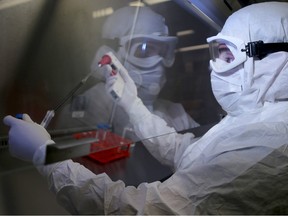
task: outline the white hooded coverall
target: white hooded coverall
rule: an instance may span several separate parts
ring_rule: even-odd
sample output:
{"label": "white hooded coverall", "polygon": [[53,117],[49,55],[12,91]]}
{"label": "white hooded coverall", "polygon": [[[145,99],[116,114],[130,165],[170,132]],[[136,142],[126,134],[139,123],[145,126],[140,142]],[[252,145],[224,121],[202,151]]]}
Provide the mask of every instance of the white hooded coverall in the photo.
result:
{"label": "white hooded coverall", "polygon": [[[173,167],[175,173],[164,182],[141,183],[137,188],[130,186],[126,187],[122,181],[113,182],[105,173],[96,175],[80,165],[70,160],[47,166],[38,167],[39,171],[47,177],[51,190],[55,193],[60,204],[64,206],[70,213],[91,214],[176,214],[186,215],[197,214],[288,214],[288,189],[287,185],[288,175],[288,153],[286,149],[288,142],[288,103],[284,99],[288,99],[288,52],[276,52],[261,60],[254,60],[250,57],[239,69],[244,75],[242,80],[243,90],[234,98],[238,106],[228,107],[228,115],[218,124],[211,129],[201,138],[197,139],[191,134],[177,134],[174,129],[167,126],[165,121],[149,112],[143,104],[134,104],[129,114],[130,120],[138,136],[144,137],[162,134],[168,135],[154,138],[144,141],[146,148],[160,161]],[[228,18],[221,33],[224,35],[238,37],[246,42],[258,40],[266,42],[288,42],[288,3],[260,3],[243,8]],[[214,94],[225,110],[227,105],[225,100],[221,100],[222,92],[220,97],[215,90]],[[211,80],[213,86],[213,75]]]}

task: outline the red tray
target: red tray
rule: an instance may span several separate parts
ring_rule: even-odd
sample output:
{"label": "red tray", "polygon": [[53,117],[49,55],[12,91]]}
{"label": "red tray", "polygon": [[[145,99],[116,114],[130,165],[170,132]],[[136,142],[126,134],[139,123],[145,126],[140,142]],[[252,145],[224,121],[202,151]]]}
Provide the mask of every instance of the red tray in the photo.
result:
{"label": "red tray", "polygon": [[78,133],[73,135],[74,138],[77,139],[93,137],[98,137],[100,141],[92,143],[91,142],[90,148],[90,152],[93,152],[88,155],[88,157],[101,163],[107,163],[114,160],[126,157],[129,157],[130,153],[130,146],[133,142],[130,140],[122,137],[109,131],[98,130],[98,135],[96,129],[95,131],[91,131]]}

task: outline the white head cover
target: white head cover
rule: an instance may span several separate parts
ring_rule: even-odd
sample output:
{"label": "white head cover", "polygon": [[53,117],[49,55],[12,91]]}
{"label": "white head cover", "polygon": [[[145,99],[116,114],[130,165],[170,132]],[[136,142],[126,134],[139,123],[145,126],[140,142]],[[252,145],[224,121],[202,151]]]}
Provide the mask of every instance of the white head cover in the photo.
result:
{"label": "white head cover", "polygon": [[[147,7],[137,7],[127,6],[117,10],[105,21],[102,32],[102,37],[108,39],[119,39],[119,42],[122,47],[122,53],[121,51],[121,47],[119,51],[122,58],[130,62],[130,63],[134,63],[138,61],[141,66],[142,59],[135,58],[133,55],[128,53],[127,46],[130,40],[135,39],[146,41],[146,40],[155,42],[161,44],[165,44],[166,48],[165,51],[165,55],[154,59],[156,59],[155,64],[163,59],[164,66],[171,66],[174,61],[174,51],[177,40],[177,38],[169,35],[168,27],[166,26],[164,17],[156,13]],[[149,65],[149,62],[153,62],[153,56],[144,61],[144,66]],[[129,51],[133,50],[133,47],[128,47]]]}
{"label": "white head cover", "polygon": [[165,24],[165,20],[164,18],[147,7],[139,7],[127,6],[129,7],[124,7],[117,10],[110,16],[106,20],[103,27],[102,36],[104,38],[111,39],[120,38],[129,35],[137,34],[141,35],[150,35],[152,34],[162,36],[168,36],[168,29]]}
{"label": "white head cover", "polygon": [[[247,57],[246,61],[232,69],[222,73],[212,71],[211,76],[211,80],[213,92],[216,98],[225,111],[232,115],[237,115],[244,112],[249,112],[262,107],[265,102],[269,102],[273,103],[279,101],[288,99],[288,52],[277,52],[269,55],[261,60],[257,60]],[[246,44],[249,42],[261,40],[266,43],[288,42],[288,3],[271,2],[261,3],[248,6],[236,12],[229,17],[219,35],[226,36],[242,40]]]}

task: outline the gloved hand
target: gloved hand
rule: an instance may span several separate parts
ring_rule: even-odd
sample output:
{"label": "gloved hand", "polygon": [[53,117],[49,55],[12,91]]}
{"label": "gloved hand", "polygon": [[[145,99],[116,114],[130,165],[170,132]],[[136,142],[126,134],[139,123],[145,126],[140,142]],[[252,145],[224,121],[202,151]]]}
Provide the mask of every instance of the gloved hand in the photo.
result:
{"label": "gloved hand", "polygon": [[[125,87],[124,88],[123,93],[120,99],[116,101],[128,114],[132,105],[136,102],[141,101],[137,96],[137,88],[134,82],[128,74],[124,72],[120,71],[120,74],[125,83]],[[105,65],[101,67],[102,72],[106,79],[106,83],[105,87],[107,92],[110,92],[112,87],[117,80],[117,76],[116,75],[112,73],[112,69],[110,65]]]}
{"label": "gloved hand", "polygon": [[9,115],[3,119],[4,124],[11,127],[9,131],[9,150],[11,155],[25,161],[33,162],[35,164],[44,164],[45,160],[46,152],[46,145],[54,143],[51,139],[51,137],[44,127],[38,124],[33,122],[28,114],[23,114],[23,120],[15,118]]}

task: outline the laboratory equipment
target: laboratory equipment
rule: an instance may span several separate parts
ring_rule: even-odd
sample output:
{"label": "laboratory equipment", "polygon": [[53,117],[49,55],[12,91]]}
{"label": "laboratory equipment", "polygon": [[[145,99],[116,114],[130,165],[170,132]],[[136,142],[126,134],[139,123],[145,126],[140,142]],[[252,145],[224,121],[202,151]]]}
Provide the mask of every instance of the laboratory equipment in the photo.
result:
{"label": "laboratory equipment", "polygon": [[99,137],[98,141],[90,144],[90,154],[88,154],[88,157],[92,159],[104,164],[121,158],[129,157],[130,153],[130,147],[133,143],[134,142],[130,140],[120,136],[106,129],[99,129],[96,131],[92,131],[81,133],[74,134],[73,136],[75,139],[80,141],[82,139],[93,138],[97,133]]}
{"label": "laboratory equipment", "polygon": [[94,130],[76,133],[71,136],[63,137],[59,139],[55,139],[55,144],[47,145],[46,151],[46,155],[45,164],[48,164],[69,159],[83,156],[87,156],[91,159],[99,162],[104,164],[113,161],[117,159],[128,157],[130,156],[130,146],[135,143],[130,140],[120,136],[103,127],[100,127],[96,130]]}
{"label": "laboratory equipment", "polygon": [[101,124],[97,124],[96,138],[100,140],[104,140],[106,139],[107,131],[110,131],[111,129],[111,125],[104,123],[99,123]]}
{"label": "laboratory equipment", "polygon": [[117,81],[114,84],[111,89],[110,93],[113,98],[117,100],[121,98],[124,88],[125,83],[124,82],[123,78],[121,76],[121,72],[129,74],[128,73],[126,69],[112,52],[107,52],[102,58],[99,63],[99,67],[101,67],[108,64],[112,67],[111,76],[116,76]]}

